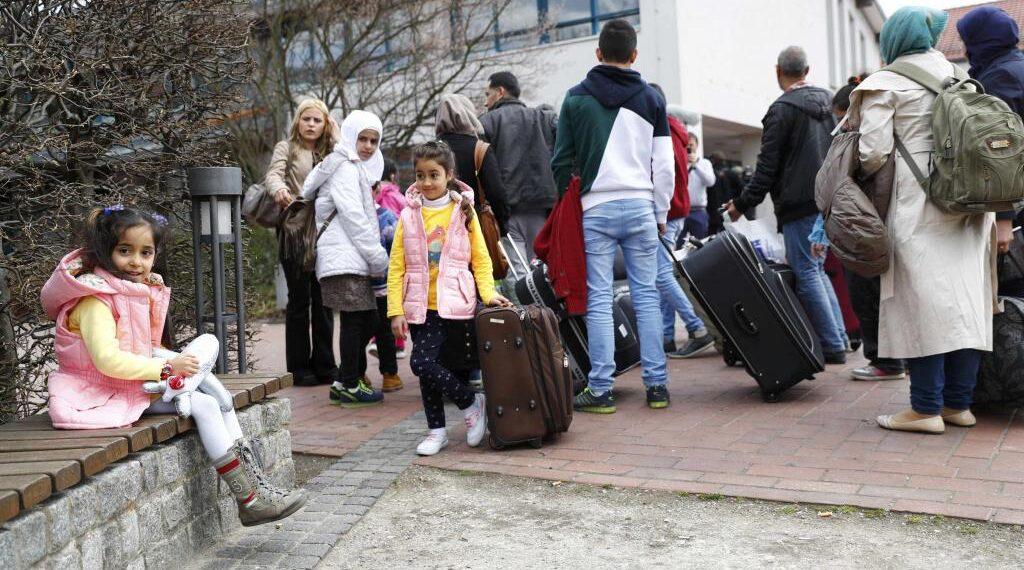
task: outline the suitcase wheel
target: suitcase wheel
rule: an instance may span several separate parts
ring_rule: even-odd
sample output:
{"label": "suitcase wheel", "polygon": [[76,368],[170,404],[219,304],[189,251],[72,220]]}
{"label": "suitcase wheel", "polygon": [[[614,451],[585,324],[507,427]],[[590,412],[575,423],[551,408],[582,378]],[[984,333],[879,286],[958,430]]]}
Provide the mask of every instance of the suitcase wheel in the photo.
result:
{"label": "suitcase wheel", "polygon": [[496,450],[503,450],[505,446],[498,442],[498,441],[493,434],[488,434],[488,444],[491,449]]}
{"label": "suitcase wheel", "polygon": [[542,442],[542,438],[536,438],[538,439],[530,440],[529,443],[530,447],[534,449],[541,449],[543,444]]}
{"label": "suitcase wheel", "polygon": [[730,343],[723,343],[722,352],[723,359],[727,366],[734,367],[743,366],[744,363],[738,352],[735,349]]}
{"label": "suitcase wheel", "polygon": [[764,402],[769,403],[777,403],[780,399],[780,392],[762,392],[762,398]]}

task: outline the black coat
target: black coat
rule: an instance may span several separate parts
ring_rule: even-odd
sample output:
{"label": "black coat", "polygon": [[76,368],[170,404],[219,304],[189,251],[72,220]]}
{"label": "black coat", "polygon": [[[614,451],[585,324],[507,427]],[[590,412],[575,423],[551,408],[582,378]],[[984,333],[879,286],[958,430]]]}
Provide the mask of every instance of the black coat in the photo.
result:
{"label": "black coat", "polygon": [[[1001,99],[1017,114],[1024,116],[1024,56],[1018,48],[1019,34],[1017,23],[1002,10],[993,6],[981,6],[970,11],[957,22],[957,29],[965,45],[970,65],[970,75],[980,83],[986,92]],[[997,218],[1003,220],[1013,220],[1013,211],[997,213]]]}
{"label": "black coat", "polygon": [[[484,194],[498,222],[502,235],[506,235],[509,216],[509,209],[507,204],[506,193],[495,156],[495,149],[492,144],[484,156],[480,174],[481,182],[484,186]],[[443,134],[439,138],[451,147],[456,159],[456,178],[469,186],[473,189],[476,209],[478,213],[482,204],[479,198],[479,186],[475,171],[474,155],[476,146],[477,138],[470,135],[458,134]]]}
{"label": "black coat", "polygon": [[993,6],[982,6],[972,10],[957,22],[957,28],[965,46],[970,66],[970,76],[982,84],[986,92],[999,98],[1006,102],[1014,112],[1024,116],[1024,56],[1018,48],[1019,38],[1018,24],[1005,12]]}
{"label": "black coat", "polygon": [[815,179],[831,143],[835,120],[831,111],[831,92],[818,87],[808,86],[787,91],[771,105],[762,121],[763,127],[761,146],[754,175],[734,204],[742,212],[762,202],[766,194],[771,194],[779,227],[789,222],[818,213],[814,198]]}
{"label": "black coat", "polygon": [[552,112],[528,107],[518,99],[507,97],[495,103],[490,110],[479,118],[485,132],[484,139],[491,143],[496,155],[507,194],[507,202],[514,213],[546,212],[553,207],[557,196],[551,165],[557,122],[557,118]]}

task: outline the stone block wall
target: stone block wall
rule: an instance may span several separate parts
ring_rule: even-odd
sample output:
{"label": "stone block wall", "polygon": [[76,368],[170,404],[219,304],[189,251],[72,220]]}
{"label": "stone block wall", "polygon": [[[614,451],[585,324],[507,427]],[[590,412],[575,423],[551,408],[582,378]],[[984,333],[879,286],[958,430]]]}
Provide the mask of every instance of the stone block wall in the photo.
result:
{"label": "stone block wall", "polygon": [[[100,473],[61,493],[54,494],[45,502],[0,526],[0,569],[42,568],[63,569],[145,569],[181,567],[191,555],[212,545],[222,536],[240,528],[236,505],[226,484],[221,483],[205,454],[196,431],[128,456]],[[289,400],[269,398],[239,412],[239,420],[246,437],[257,436],[255,448],[274,483],[291,488],[294,484],[295,472],[288,429],[291,413]]]}

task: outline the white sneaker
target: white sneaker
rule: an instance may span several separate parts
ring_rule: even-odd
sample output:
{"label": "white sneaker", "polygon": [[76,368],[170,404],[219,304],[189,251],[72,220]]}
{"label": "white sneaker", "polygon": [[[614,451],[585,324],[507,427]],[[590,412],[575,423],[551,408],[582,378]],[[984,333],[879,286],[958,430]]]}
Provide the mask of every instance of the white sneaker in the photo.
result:
{"label": "white sneaker", "polygon": [[484,394],[476,394],[474,404],[465,410],[465,422],[467,430],[467,444],[471,447],[475,447],[480,444],[486,431],[486,427],[485,398]]}
{"label": "white sneaker", "polygon": [[424,440],[417,446],[416,451],[418,455],[425,456],[431,456],[436,454],[442,449],[448,445],[449,441],[445,430],[434,431],[432,430]]}
{"label": "white sneaker", "polygon": [[374,341],[369,343],[367,351],[371,355],[376,358],[379,358],[378,349],[377,343]]}
{"label": "white sneaker", "polygon": [[396,351],[396,359],[403,359],[407,358],[407,353],[405,349],[399,349],[397,350]]}

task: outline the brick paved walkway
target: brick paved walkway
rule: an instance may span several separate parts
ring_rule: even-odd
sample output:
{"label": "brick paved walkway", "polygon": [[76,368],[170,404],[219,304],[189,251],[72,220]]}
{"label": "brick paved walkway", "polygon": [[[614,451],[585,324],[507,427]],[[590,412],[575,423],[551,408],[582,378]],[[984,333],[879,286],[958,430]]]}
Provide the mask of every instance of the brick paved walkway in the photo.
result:
{"label": "brick paved walkway", "polygon": [[194,567],[212,570],[224,570],[247,567],[313,569],[342,537],[369,509],[392,483],[413,462],[415,446],[423,436],[424,415],[419,413],[381,431],[307,483],[308,502],[302,510],[277,524],[270,523],[236,532],[211,552],[205,554]]}
{"label": "brick paved walkway", "polygon": [[[753,382],[742,370],[726,368],[717,355],[686,361],[669,361],[673,405],[666,411],[647,410],[638,370],[629,373],[617,381],[618,413],[608,416],[576,414],[571,430],[556,443],[537,450],[522,448],[499,452],[454,445],[435,457],[416,460],[423,465],[599,484],[730,495],[771,500],[852,505],[1024,524],[1024,418],[1008,413],[979,413],[979,426],[969,429],[951,427],[940,436],[885,431],[875,426],[875,415],[895,412],[908,406],[908,382],[855,382],[847,379],[846,371],[864,363],[857,357],[844,367],[832,367],[813,382],[804,382],[785,393],[781,403],[763,404]],[[293,449],[343,455],[388,425],[397,423],[419,409],[418,387],[401,360],[406,390],[387,395],[384,407],[351,412],[326,405],[326,388],[292,388],[284,395],[293,399]],[[449,414],[452,442],[463,440],[464,430],[457,414]]]}

